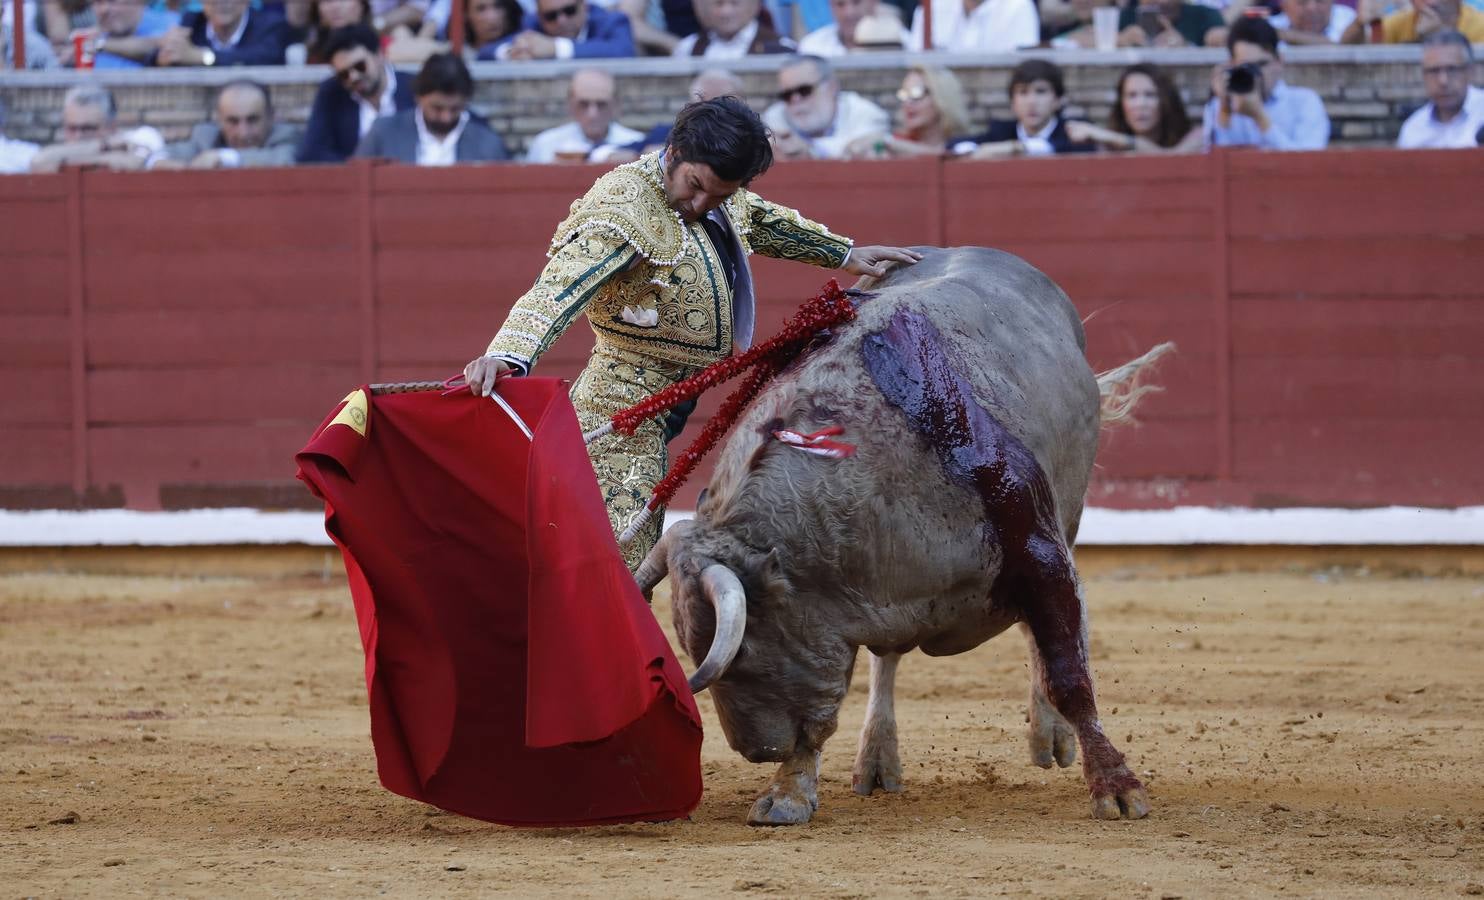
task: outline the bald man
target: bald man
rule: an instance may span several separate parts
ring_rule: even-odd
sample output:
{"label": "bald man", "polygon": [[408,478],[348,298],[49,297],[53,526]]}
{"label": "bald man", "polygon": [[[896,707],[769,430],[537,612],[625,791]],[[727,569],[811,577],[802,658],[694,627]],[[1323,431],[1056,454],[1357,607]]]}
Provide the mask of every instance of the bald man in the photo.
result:
{"label": "bald man", "polygon": [[586,162],[594,149],[604,145],[623,145],[642,139],[642,133],[616,122],[620,110],[613,77],[605,71],[594,69],[581,69],[574,73],[568,92],[568,109],[571,121],[540,133],[531,140],[525,161],[536,163],[571,162]]}
{"label": "bald man", "polygon": [[266,89],[256,82],[243,80],[227,83],[218,93],[214,111],[214,121],[195,125],[188,140],[169,144],[164,151],[164,158],[152,161],[151,168],[221,168],[289,166],[294,164],[299,135],[295,128],[275,121],[270,97]]}

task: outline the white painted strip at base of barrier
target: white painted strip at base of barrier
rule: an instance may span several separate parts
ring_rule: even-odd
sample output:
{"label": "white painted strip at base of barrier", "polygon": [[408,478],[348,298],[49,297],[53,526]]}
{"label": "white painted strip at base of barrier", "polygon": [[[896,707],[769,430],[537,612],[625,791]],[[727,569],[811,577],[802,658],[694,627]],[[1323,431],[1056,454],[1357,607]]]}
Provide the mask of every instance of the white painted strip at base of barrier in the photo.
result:
{"label": "white painted strip at base of barrier", "polygon": [[[1120,510],[1089,507],[1083,516],[1078,545],[1175,546],[1201,544],[1256,545],[1484,545],[1484,507],[1445,509],[1394,507],[1366,509],[1299,508],[1270,510],[1241,508],[1182,507],[1165,510]],[[270,512],[253,509],[205,509],[162,512],[119,510],[63,511],[0,511],[0,547],[117,546],[192,546],[301,544],[329,545],[321,512]],[[666,516],[666,527],[693,514],[673,511]]]}

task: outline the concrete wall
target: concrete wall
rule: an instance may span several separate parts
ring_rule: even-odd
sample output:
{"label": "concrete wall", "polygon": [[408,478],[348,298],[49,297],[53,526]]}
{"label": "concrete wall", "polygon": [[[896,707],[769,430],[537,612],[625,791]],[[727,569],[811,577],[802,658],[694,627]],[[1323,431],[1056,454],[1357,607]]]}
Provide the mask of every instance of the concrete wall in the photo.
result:
{"label": "concrete wall", "polygon": [[[1141,408],[1142,426],[1107,433],[1090,499],[1103,507],[1484,505],[1484,408],[1477,402],[1484,379],[1484,217],[1458,198],[1484,194],[1477,151],[1375,151],[1289,154],[1228,151],[1185,157],[966,162],[802,163],[775,168],[758,189],[868,243],[996,246],[1020,254],[1058,280],[1087,319],[1088,357],[1096,368],[1109,368],[1166,339],[1180,347],[1156,379],[1166,389]],[[0,181],[0,507],[311,506],[309,494],[293,482],[293,455],[336,401],[363,382],[442,379],[478,353],[544,262],[545,243],[570,202],[601,170],[585,167],[486,166],[437,170],[358,164],[342,167],[213,173],[67,173]],[[816,268],[754,258],[760,293],[759,335],[767,336],[830,276]],[[591,332],[579,322],[542,361],[537,374],[572,377],[585,359]],[[683,440],[688,441],[722,397],[707,397]],[[704,466],[676,503],[685,509],[707,477]]]}
{"label": "concrete wall", "polygon": [[[115,89],[125,123],[157,125],[172,139],[183,137],[193,123],[207,119],[215,85],[245,74],[271,84],[275,105],[287,122],[304,122],[317,82],[329,75],[326,67],[210,71],[152,70],[111,73],[0,73],[0,91],[10,108],[9,136],[48,142],[59,123],[61,99],[67,87],[84,78],[98,78]],[[1335,145],[1391,144],[1406,114],[1424,101],[1416,46],[1376,47],[1292,48],[1287,54],[1286,79],[1321,92],[1332,119]],[[571,63],[484,63],[474,67],[478,86],[475,107],[488,117],[513,150],[523,150],[532,134],[565,120],[564,96]],[[1199,107],[1209,95],[1210,68],[1225,59],[1224,51],[1186,48],[1147,56],[1134,51],[1046,53],[1066,69],[1071,112],[1105,122],[1118,74],[1125,66],[1146,56],[1170,68],[1199,121]],[[604,62],[619,78],[624,123],[644,129],[671,118],[683,103],[696,64],[689,60],[639,59]],[[991,116],[1008,117],[1006,93],[1009,72],[1022,55],[939,55],[933,61],[950,66],[966,82],[976,129]],[[892,53],[849,58],[840,63],[842,83],[892,110],[904,66],[920,60],[922,56]],[[741,60],[735,67],[745,77],[748,99],[761,109],[776,90],[777,56]]]}

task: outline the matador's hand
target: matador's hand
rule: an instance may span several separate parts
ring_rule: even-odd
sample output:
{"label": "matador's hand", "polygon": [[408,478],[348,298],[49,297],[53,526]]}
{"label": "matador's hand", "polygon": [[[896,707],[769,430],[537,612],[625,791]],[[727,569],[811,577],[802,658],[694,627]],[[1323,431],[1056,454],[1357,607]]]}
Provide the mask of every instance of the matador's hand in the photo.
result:
{"label": "matador's hand", "polygon": [[841,268],[856,275],[882,276],[891,268],[890,263],[910,265],[922,259],[922,254],[915,251],[903,248],[880,246],[858,246],[852,248]]}
{"label": "matador's hand", "polygon": [[471,392],[477,396],[487,397],[493,394],[497,380],[515,371],[505,360],[487,356],[481,356],[467,364],[464,370],[464,377]]}

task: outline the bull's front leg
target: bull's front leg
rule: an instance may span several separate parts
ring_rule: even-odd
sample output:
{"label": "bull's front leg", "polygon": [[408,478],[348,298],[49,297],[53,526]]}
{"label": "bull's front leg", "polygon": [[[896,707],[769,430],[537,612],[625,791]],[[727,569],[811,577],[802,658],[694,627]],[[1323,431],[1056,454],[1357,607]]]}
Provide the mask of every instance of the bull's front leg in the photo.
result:
{"label": "bull's front leg", "polygon": [[818,782],[820,750],[807,748],[801,741],[793,755],[783,761],[766,790],[755,801],[748,815],[748,825],[772,826],[802,824],[809,821],[818,806]]}
{"label": "bull's front leg", "polygon": [[893,793],[902,791],[902,769],[899,757],[896,722],[894,716],[894,680],[901,654],[891,653],[879,656],[872,652],[870,656],[870,691],[867,711],[859,742],[853,773],[853,790],[867,797],[877,789]]}
{"label": "bull's front leg", "polygon": [[[1147,792],[1102,729],[1097,714],[1088,655],[1086,612],[1079,582],[1067,556],[1064,565],[1050,565],[1035,573],[1026,572],[1022,595],[1026,618],[1042,667],[1041,680],[1046,697],[1076,731],[1082,749],[1084,774],[1090,790],[1093,816],[1100,819],[1143,818],[1150,810]],[[1055,548],[1047,547],[1032,558],[1047,560],[1056,558]]]}
{"label": "bull's front leg", "polygon": [[1045,694],[1045,669],[1032,632],[1025,623],[1021,623],[1021,629],[1028,642],[1031,673],[1028,712],[1029,731],[1028,738],[1032,762],[1042,768],[1051,768],[1054,763],[1063,768],[1071,765],[1076,759],[1076,734],[1070,723],[1057,711]]}

